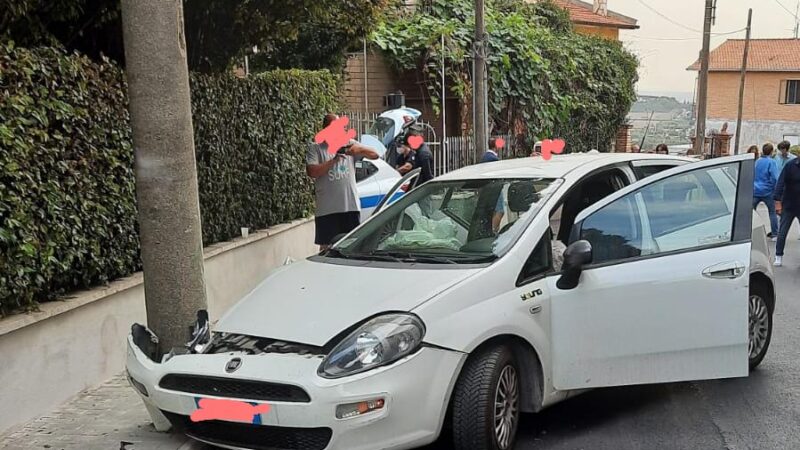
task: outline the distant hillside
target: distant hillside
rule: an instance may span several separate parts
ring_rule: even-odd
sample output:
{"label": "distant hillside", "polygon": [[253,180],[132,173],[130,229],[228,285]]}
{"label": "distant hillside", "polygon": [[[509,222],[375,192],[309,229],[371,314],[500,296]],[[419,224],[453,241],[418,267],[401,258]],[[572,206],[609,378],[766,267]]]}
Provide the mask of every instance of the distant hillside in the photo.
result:
{"label": "distant hillside", "polygon": [[639,96],[637,102],[634,103],[631,110],[632,113],[648,113],[652,112],[661,113],[668,113],[676,111],[691,110],[691,104],[682,103],[672,97],[654,96]]}

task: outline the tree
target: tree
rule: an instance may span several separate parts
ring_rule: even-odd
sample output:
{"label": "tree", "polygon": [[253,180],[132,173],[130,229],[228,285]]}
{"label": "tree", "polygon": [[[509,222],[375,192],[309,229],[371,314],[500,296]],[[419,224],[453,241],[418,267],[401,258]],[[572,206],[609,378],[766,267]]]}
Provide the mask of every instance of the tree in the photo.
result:
{"label": "tree", "polygon": [[122,0],[129,101],[135,158],[136,190],[148,325],[160,339],[160,350],[165,354],[175,347],[182,348],[190,338],[188,331],[199,309],[207,309],[201,227],[189,84],[183,29],[182,0]]}
{"label": "tree", "polygon": [[[393,0],[358,0],[338,1],[300,0],[289,2],[282,0],[183,0],[189,66],[192,71],[220,72],[229,68],[233,60],[256,45],[260,50],[254,61],[256,67],[262,69],[280,68],[341,69],[347,51],[369,33],[381,14]],[[0,0],[0,37],[13,40],[22,46],[57,45],[97,58],[102,54],[119,63],[124,63],[119,0]]]}
{"label": "tree", "polygon": [[[607,149],[635,99],[634,85],[637,79],[638,60],[617,42],[581,35],[574,32],[565,11],[548,1],[529,4],[522,0],[494,0],[487,4],[486,24],[488,36],[489,96],[489,113],[496,133],[510,133],[529,141],[544,138],[560,137],[566,139],[569,150]],[[437,107],[441,93],[441,34],[447,38],[444,53],[449,88],[466,106],[471,104],[471,55],[474,12],[471,0],[431,0],[414,14],[381,24],[371,38],[397,70],[422,73],[423,82]],[[471,116],[465,107],[464,123],[471,123]]]}

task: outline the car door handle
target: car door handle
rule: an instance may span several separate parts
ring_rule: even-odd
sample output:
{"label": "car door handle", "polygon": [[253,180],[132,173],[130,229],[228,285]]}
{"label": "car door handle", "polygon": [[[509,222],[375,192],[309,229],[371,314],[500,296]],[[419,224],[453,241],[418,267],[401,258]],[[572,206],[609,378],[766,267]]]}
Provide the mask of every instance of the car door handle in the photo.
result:
{"label": "car door handle", "polygon": [[701,274],[705,277],[715,279],[735,279],[741,277],[746,271],[747,267],[743,264],[739,262],[728,262],[711,266],[703,270]]}

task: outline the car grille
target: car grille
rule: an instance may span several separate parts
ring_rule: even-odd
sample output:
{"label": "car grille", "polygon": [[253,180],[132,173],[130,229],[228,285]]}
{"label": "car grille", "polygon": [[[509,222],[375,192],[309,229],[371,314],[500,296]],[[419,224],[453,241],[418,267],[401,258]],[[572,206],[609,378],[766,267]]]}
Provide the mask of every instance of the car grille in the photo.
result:
{"label": "car grille", "polygon": [[295,354],[307,357],[323,357],[325,353],[322,348],[303,344],[282,341],[274,339],[257,337],[230,333],[214,333],[211,342],[203,352],[210,354],[229,353],[233,352],[251,355],[256,355],[264,353]]}
{"label": "car grille", "polygon": [[210,421],[192,422],[188,416],[162,411],[175,428],[198,440],[217,445],[225,445],[235,447],[242,447],[257,450],[321,450],[327,448],[332,436],[332,430],[326,427],[312,428],[304,428],[284,427],[217,421]]}
{"label": "car grille", "polygon": [[168,374],[161,379],[159,386],[164,389],[202,395],[249,400],[292,402],[299,402],[306,403],[310,402],[310,397],[305,390],[297,386],[249,380],[181,374]]}

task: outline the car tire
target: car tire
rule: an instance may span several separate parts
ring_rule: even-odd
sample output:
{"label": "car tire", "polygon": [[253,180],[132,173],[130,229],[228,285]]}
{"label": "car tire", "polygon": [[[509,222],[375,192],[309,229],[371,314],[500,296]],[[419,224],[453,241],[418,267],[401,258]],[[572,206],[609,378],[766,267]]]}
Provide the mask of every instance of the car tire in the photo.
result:
{"label": "car tire", "polygon": [[[513,448],[519,421],[520,372],[512,350],[505,346],[497,346],[481,352],[470,357],[460,375],[454,390],[451,414],[453,448],[457,450],[508,450]],[[496,421],[496,414],[502,415]]]}
{"label": "car tire", "polygon": [[770,345],[773,325],[773,308],[770,302],[770,292],[763,283],[755,282],[751,282],[748,305],[749,317],[749,364],[750,370],[754,369],[761,363],[767,352]]}

